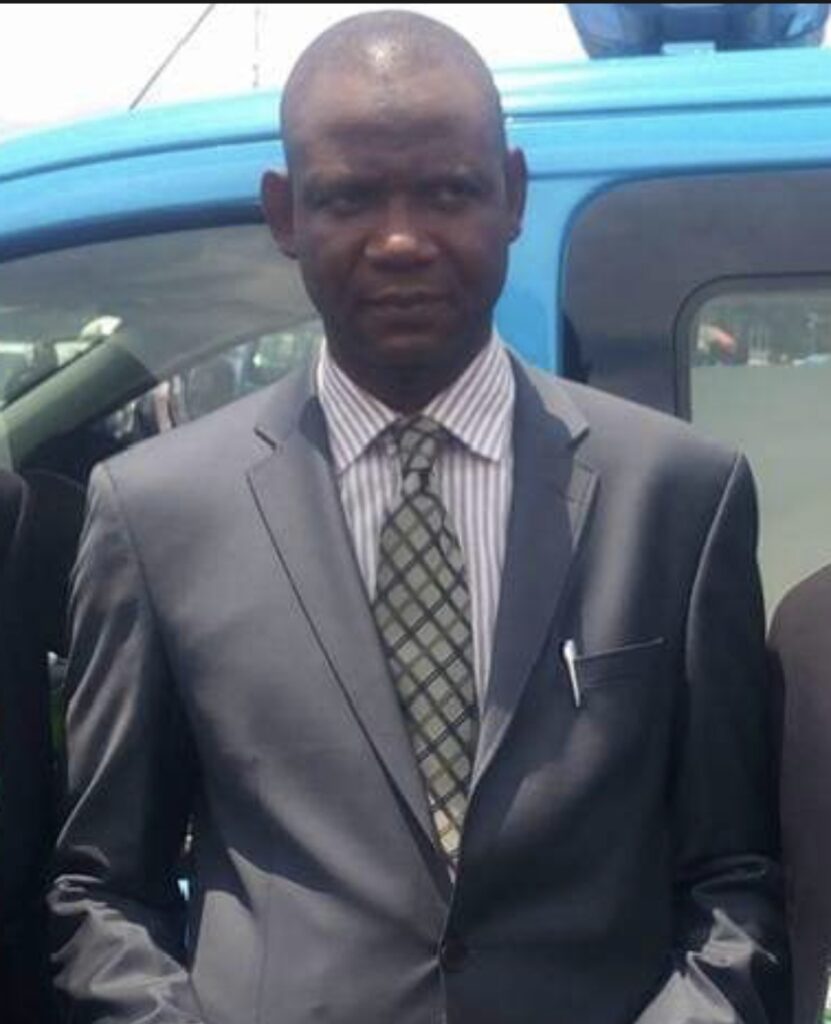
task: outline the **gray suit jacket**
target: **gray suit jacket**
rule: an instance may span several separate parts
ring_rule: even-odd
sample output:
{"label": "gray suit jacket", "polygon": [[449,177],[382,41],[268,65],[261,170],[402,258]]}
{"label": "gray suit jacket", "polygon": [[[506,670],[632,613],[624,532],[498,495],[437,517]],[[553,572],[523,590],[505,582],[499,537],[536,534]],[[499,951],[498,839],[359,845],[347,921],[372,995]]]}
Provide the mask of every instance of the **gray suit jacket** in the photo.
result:
{"label": "gray suit jacket", "polygon": [[[552,1024],[690,1024],[787,1020],[787,983],[764,699],[763,621],[754,562],[756,531],[752,481],[744,462],[665,416],[517,367],[514,493],[492,669],[456,887],[452,889],[432,842],[425,798],[348,537],[331,468],[322,415],[307,371],[167,437],[141,446],[96,471],[75,579],[69,718],[69,813],[60,842],[52,895],[59,985],[72,1001],[75,1021],[253,1024]],[[196,878],[186,926],[172,871],[191,814]],[[565,637],[577,641],[582,705],[577,709],[560,654]]]}

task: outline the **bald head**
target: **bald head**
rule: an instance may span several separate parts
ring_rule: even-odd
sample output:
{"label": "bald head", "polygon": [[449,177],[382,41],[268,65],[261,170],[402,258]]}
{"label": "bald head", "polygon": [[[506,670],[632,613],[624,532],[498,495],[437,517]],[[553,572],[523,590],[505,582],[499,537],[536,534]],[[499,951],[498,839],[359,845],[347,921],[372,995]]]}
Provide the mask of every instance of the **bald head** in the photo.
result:
{"label": "bald head", "polygon": [[281,123],[287,160],[290,168],[300,135],[309,126],[310,95],[320,92],[337,97],[344,82],[358,81],[375,90],[379,107],[385,106],[392,111],[407,109],[414,79],[422,82],[428,76],[448,84],[448,100],[464,93],[469,106],[477,107],[501,149],[506,149],[500,98],[490,72],[479,54],[464,37],[441,23],[422,15],[406,11],[384,11],[360,14],[340,22],[317,37],[299,57],[285,85],[281,103]]}

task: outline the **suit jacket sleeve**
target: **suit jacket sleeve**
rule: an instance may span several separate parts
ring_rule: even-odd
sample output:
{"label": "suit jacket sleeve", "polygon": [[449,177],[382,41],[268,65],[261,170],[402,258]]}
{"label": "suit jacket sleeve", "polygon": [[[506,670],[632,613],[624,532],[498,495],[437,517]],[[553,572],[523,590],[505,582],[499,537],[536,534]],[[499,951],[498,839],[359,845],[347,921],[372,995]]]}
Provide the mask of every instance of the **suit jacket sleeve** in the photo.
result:
{"label": "suit jacket sleeve", "polygon": [[138,556],[110,474],[104,466],[93,473],[88,510],[72,586],[73,631],[68,677],[67,746],[67,814],[58,843],[55,870],[49,901],[52,912],[57,985],[75,1023],[109,1020],[196,1024],[200,1019],[185,966],[183,905],[175,873],[188,818],[194,776],[192,744],[166,660],[164,647]]}
{"label": "suit jacket sleeve", "polygon": [[757,519],[753,481],[744,459],[734,465],[704,545],[689,602],[684,670],[684,696],[677,726],[675,770],[670,792],[676,861],[676,932],[674,968],[664,987],[638,1019],[638,1024],[786,1024],[790,1021],[788,963],[776,818],[776,757],[764,652],[764,616],[755,558]]}
{"label": "suit jacket sleeve", "polygon": [[39,592],[31,585],[34,552],[31,533],[31,494],[21,478],[0,471],[0,1015],[5,1023],[49,1019],[43,896],[45,873],[52,841],[52,748],[49,730],[48,683],[46,668],[46,643],[39,627]]}

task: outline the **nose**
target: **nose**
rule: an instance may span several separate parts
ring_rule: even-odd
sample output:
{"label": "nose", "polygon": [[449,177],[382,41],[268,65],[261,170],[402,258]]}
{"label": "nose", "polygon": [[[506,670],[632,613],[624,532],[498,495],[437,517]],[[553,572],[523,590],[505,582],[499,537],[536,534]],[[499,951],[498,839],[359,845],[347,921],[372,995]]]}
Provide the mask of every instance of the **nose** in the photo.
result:
{"label": "nose", "polygon": [[389,200],[379,212],[378,220],[369,237],[365,249],[367,258],[378,265],[403,268],[430,262],[436,254],[437,249],[434,241],[426,229],[419,211],[405,198],[394,197]]}

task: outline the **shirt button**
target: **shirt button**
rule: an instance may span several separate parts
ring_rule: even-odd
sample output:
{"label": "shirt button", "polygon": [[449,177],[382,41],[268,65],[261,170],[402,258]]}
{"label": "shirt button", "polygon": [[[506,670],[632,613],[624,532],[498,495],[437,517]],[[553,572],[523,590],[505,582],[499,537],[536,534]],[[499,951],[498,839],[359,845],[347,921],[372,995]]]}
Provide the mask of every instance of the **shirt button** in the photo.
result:
{"label": "shirt button", "polygon": [[439,951],[440,964],[446,972],[457,972],[463,969],[469,953],[468,946],[457,936],[448,934],[442,942]]}

